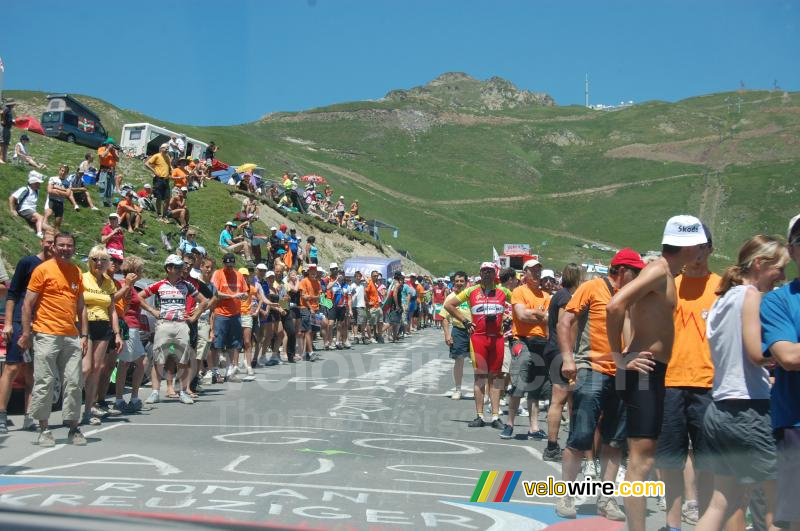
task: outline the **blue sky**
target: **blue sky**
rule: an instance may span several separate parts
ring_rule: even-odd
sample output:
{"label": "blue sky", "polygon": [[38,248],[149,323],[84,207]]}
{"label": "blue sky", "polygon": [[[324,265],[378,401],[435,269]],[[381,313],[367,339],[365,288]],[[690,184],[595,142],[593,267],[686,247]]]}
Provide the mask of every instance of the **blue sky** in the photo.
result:
{"label": "blue sky", "polygon": [[774,80],[787,90],[800,90],[800,3],[793,0],[609,1],[448,1],[380,0],[212,1],[140,0],[128,2],[13,0],[2,8],[8,21],[0,34],[0,54],[6,66],[4,88],[87,94],[173,122],[192,124],[231,124],[254,120],[268,112],[301,110],[333,103],[382,97],[388,90],[422,85],[445,71],[463,71],[482,79],[497,75],[513,81],[519,88],[550,93],[559,104],[583,103],[583,74],[590,75],[592,102],[610,104],[625,100],[675,99],[738,88],[740,80],[749,88],[771,88]]}

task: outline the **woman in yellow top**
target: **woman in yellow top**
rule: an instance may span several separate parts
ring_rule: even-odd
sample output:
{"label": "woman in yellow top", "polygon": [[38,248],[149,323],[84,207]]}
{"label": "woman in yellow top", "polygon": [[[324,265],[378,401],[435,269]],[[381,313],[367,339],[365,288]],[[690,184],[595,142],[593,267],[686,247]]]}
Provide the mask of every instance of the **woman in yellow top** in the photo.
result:
{"label": "woman in yellow top", "polygon": [[82,275],[84,287],[84,317],[85,329],[81,331],[81,338],[89,336],[89,352],[83,357],[82,368],[86,401],[83,421],[93,425],[99,425],[103,412],[96,408],[94,399],[97,395],[97,388],[105,354],[110,341],[115,341],[117,346],[117,354],[122,344],[117,314],[114,310],[114,296],[116,288],[113,282],[106,274],[109,267],[110,257],[104,245],[97,245],[90,250],[88,264],[90,269]]}

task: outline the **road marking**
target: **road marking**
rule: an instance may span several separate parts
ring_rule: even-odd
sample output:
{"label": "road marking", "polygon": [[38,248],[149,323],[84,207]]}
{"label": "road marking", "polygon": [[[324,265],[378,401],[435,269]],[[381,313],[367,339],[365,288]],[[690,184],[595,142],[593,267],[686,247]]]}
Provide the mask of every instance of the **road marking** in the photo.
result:
{"label": "road marking", "polygon": [[[182,473],[180,469],[165,462],[154,458],[137,454],[122,454],[122,455],[88,461],[35,469],[21,471],[20,474],[39,474],[46,471],[53,470],[77,467],[92,464],[126,465],[143,466],[153,466],[158,474],[163,476]],[[135,458],[140,459],[137,461],[118,461],[124,458]]]}
{"label": "road marking", "polygon": [[[438,497],[454,499],[470,499],[470,495],[464,495],[448,493],[436,493],[428,491],[416,491],[393,489],[364,488],[348,486],[328,485],[297,483],[263,481],[225,480],[216,478],[210,479],[187,479],[183,478],[171,480],[164,478],[105,476],[68,476],[46,475],[28,475],[24,477],[35,477],[55,479],[86,480],[109,481],[152,482],[162,484],[166,482],[180,484],[192,483],[197,484],[241,484],[304,488],[322,490],[365,492],[402,495],[432,497]],[[519,500],[513,502],[534,505],[541,505],[552,506],[556,503],[540,501]],[[4,473],[1,477],[15,478],[19,476]]]}
{"label": "road marking", "polygon": [[[56,451],[68,445],[64,443],[61,443],[51,448],[46,448],[33,453],[9,465],[6,468],[22,466],[32,461],[41,456]],[[103,431],[107,431],[121,426],[126,424],[114,424],[83,433],[86,436],[90,436]]]}
{"label": "road marking", "polygon": [[325,458],[318,458],[319,467],[315,470],[308,472],[278,473],[261,473],[235,469],[238,465],[248,460],[252,456],[246,455],[242,455],[232,461],[222,469],[223,471],[249,475],[264,476],[290,477],[301,476],[307,476],[324,474],[331,471],[335,466],[333,461]]}
{"label": "road marking", "polygon": [[478,477],[483,470],[481,469],[476,469],[460,467],[454,467],[438,465],[397,464],[399,465],[389,465],[385,468],[397,472],[421,475],[444,476],[442,477],[475,480],[475,473],[467,476],[415,470],[417,469],[432,469],[455,470],[460,470],[472,472],[478,472]]}
{"label": "road marking", "polygon": [[233,438],[243,436],[261,434],[284,433],[314,433],[307,430],[293,430],[280,429],[276,430],[264,430],[241,432],[213,436],[214,439],[220,442],[229,443],[251,444],[260,445],[281,445],[305,443],[311,441],[327,441],[323,439],[304,437],[280,437],[283,441],[266,442],[259,441],[236,440]]}
{"label": "road marking", "polygon": [[[384,437],[380,438],[369,438],[352,440],[352,443],[358,446],[396,452],[433,455],[472,455],[482,453],[483,451],[473,446],[441,439],[422,439],[415,437],[403,437],[395,438]],[[436,442],[441,444],[454,446],[462,448],[462,450],[452,451],[431,451],[404,449],[379,446],[370,443],[374,441],[411,442],[419,443],[422,442]]]}
{"label": "road marking", "polygon": [[[314,419],[333,420],[363,423],[389,424],[393,425],[404,426],[415,426],[416,424],[409,423],[405,423],[390,421],[382,421],[362,420],[349,418],[333,417],[307,416],[300,417],[292,417],[298,419],[303,418]],[[348,430],[341,430],[344,431],[350,431]],[[323,429],[322,427],[317,429]]]}

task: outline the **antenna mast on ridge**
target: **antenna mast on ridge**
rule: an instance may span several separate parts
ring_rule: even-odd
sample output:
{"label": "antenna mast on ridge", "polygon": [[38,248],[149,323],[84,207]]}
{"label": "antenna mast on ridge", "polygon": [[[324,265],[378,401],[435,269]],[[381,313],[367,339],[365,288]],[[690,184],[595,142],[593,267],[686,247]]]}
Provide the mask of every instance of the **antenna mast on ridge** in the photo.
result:
{"label": "antenna mast on ridge", "polygon": [[585,107],[589,108],[589,87],[588,74],[586,74],[585,77]]}

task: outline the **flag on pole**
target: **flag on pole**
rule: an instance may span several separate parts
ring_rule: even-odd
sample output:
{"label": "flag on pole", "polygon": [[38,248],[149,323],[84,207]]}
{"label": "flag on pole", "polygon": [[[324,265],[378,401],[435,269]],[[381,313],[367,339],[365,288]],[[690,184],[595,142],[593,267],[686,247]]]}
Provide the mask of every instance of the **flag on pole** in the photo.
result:
{"label": "flag on pole", "polygon": [[2,97],[3,79],[4,68],[4,64],[2,60],[2,58],[0,58],[0,97]]}
{"label": "flag on pole", "polygon": [[500,258],[496,248],[493,247],[493,261],[497,263],[497,261],[498,263]]}

